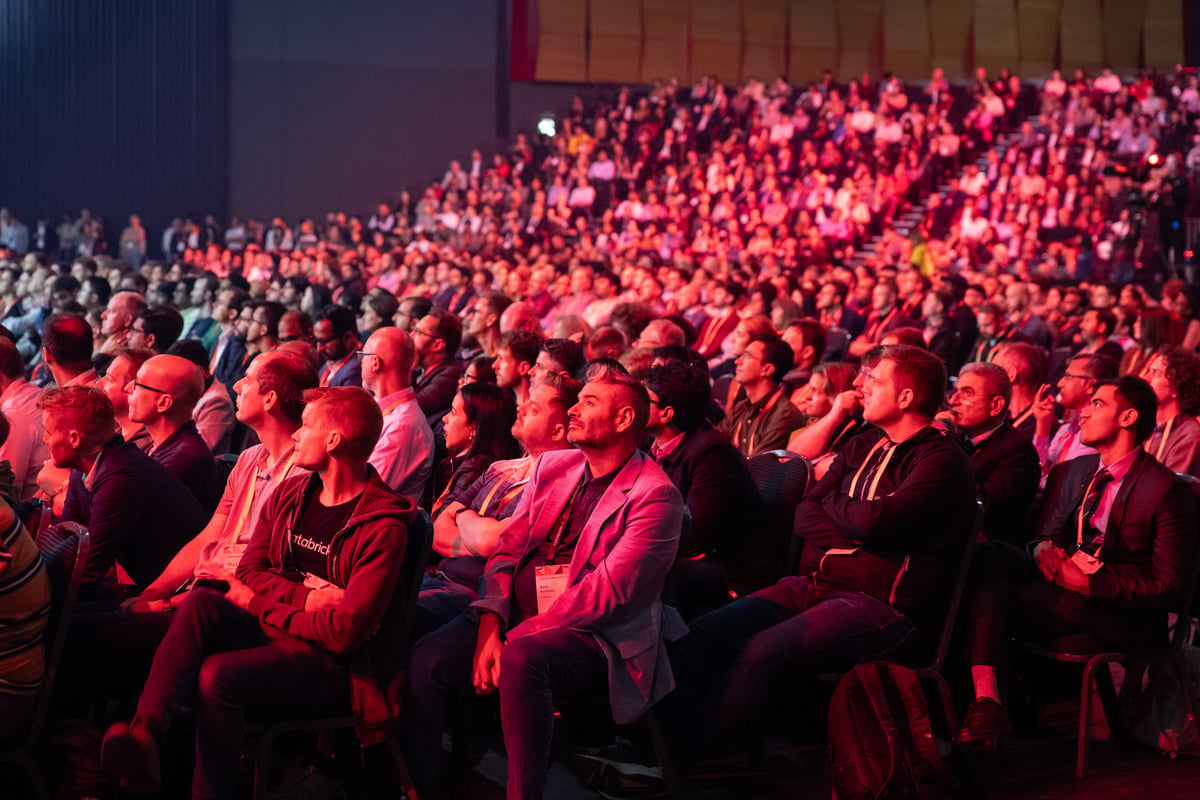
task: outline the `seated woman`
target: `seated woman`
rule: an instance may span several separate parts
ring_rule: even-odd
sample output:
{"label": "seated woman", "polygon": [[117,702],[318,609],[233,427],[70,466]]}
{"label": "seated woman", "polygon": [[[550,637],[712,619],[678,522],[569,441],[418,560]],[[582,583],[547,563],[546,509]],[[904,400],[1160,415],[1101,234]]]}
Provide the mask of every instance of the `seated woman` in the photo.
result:
{"label": "seated woman", "polygon": [[[24,734],[32,719],[44,675],[43,632],[50,612],[51,588],[36,545],[7,500],[0,499],[0,618],[3,622],[0,626],[0,745],[14,743]],[[0,413],[0,443],[7,439],[10,423]],[[13,493],[0,487],[0,497],[10,497]],[[12,474],[10,469],[6,474],[11,483]],[[7,469],[7,460],[0,463]]]}
{"label": "seated woman", "polygon": [[[786,449],[799,453],[813,462],[814,479],[819,479],[838,450],[858,428],[856,410],[858,401],[853,392],[857,372],[852,365],[844,363],[826,363],[815,366],[808,385],[807,403],[799,409],[807,415],[808,423],[791,435]],[[835,418],[839,420],[831,430],[829,425]]]}
{"label": "seated woman", "polygon": [[475,482],[495,460],[518,458],[521,450],[512,434],[512,427],[516,420],[516,399],[512,392],[490,383],[474,382],[462,386],[444,420],[444,435],[447,454],[435,467],[433,475],[433,496],[437,498],[431,505],[431,518],[436,519],[441,510]]}

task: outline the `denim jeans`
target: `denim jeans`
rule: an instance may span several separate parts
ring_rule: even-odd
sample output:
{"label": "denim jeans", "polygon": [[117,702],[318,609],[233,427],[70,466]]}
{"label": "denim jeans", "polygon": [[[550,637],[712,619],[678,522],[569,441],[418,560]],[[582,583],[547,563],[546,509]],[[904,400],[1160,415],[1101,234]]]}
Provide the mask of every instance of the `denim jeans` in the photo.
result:
{"label": "denim jeans", "polygon": [[910,643],[916,630],[912,621],[890,605],[860,592],[823,590],[814,601],[809,578],[789,576],[773,586],[704,615],[690,623],[689,635],[667,645],[677,689],[663,702],[663,713],[684,748],[699,749],[708,742],[745,732],[760,721],[781,686],[825,673],[847,670],[865,657],[888,655]]}
{"label": "denim jeans", "polygon": [[156,655],[134,719],[160,737],[189,699],[194,705],[196,721],[196,764],[193,780],[193,799],[232,798],[247,715],[267,721],[342,715],[349,710],[349,681],[341,661],[331,653],[309,643],[281,634],[268,636],[255,617],[231,603],[221,594],[205,588],[186,593]]}

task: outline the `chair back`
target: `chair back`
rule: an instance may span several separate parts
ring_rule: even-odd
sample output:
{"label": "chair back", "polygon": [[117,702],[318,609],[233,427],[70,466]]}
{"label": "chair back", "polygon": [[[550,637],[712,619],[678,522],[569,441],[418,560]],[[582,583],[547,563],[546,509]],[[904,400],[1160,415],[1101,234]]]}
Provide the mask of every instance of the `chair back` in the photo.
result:
{"label": "chair back", "polygon": [[983,524],[984,508],[982,501],[976,497],[974,514],[957,573],[953,590],[945,619],[930,668],[940,671],[947,660],[954,633],[972,559]]}
{"label": "chair back", "polygon": [[48,529],[43,537],[43,541],[52,542],[59,551],[48,556],[42,549],[43,560],[52,590],[52,608],[43,636],[45,651],[45,668],[43,685],[36,707],[28,739],[31,748],[40,738],[49,707],[50,701],[68,630],[86,567],[90,541],[88,530],[75,522],[62,522]]}
{"label": "chair back", "polygon": [[826,336],[826,345],[823,360],[827,362],[835,362],[844,360],[847,356],[851,337],[848,331],[842,328],[836,327],[828,330]]}
{"label": "chair back", "polygon": [[797,506],[807,491],[812,473],[811,464],[801,455],[787,450],[774,450],[751,458],[747,465],[760,493],[763,505],[763,524],[770,533],[771,548],[774,560],[779,566],[774,578],[794,573],[802,542],[794,536],[794,521]]}
{"label": "chair back", "polygon": [[[1177,619],[1171,638],[1170,649],[1176,649],[1188,643],[1191,632],[1200,617],[1200,610],[1197,606],[1197,590],[1200,586],[1200,546],[1197,546],[1194,556],[1194,560],[1182,600]],[[1200,479],[1187,473],[1177,473],[1178,477],[1189,486],[1197,503],[1197,517],[1200,521]]]}
{"label": "chair back", "polygon": [[680,536],[676,555],[672,566],[666,578],[661,595],[661,602],[665,605],[675,605],[677,590],[679,566],[688,558],[687,554],[690,550],[690,542],[692,534],[692,519],[689,509],[684,505]]}
{"label": "chair back", "polygon": [[423,509],[417,508],[417,515],[408,529],[408,542],[400,580],[406,591],[407,611],[410,628],[416,611],[423,576],[429,561],[432,543],[432,524],[429,516]]}

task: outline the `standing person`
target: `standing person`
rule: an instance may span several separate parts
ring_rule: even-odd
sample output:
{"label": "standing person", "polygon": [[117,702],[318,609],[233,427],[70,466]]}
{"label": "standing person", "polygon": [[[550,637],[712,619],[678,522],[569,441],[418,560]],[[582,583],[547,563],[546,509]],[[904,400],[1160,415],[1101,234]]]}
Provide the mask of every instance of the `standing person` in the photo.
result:
{"label": "standing person", "polygon": [[426,485],[432,473],[434,453],[434,435],[417,401],[411,384],[416,355],[413,341],[405,332],[393,327],[379,329],[370,336],[361,354],[362,386],[373,394],[383,413],[383,429],[369,461],[386,483],[399,495],[420,502],[424,496]]}
{"label": "standing person", "polygon": [[369,466],[368,459],[382,427],[382,414],[368,393],[356,387],[309,390],[296,440],[296,465],[312,472],[286,480],[270,498],[235,575],[222,571],[228,590],[196,589],[185,596],[158,651],[133,721],[110,726],[101,753],[101,765],[134,793],[154,793],[161,785],[160,743],[179,708],[190,701],[196,717],[196,762],[192,788],[194,797],[233,797],[246,715],[254,712],[311,716],[339,715],[352,708],[358,738],[368,747],[385,742],[397,718],[407,655],[407,590],[400,577],[411,571],[415,552],[408,547],[407,531],[415,516],[414,505],[397,497]]}
{"label": "standing person", "polygon": [[120,239],[120,247],[121,257],[136,271],[140,269],[147,252],[146,232],[138,215],[130,215],[129,224],[122,232]]}

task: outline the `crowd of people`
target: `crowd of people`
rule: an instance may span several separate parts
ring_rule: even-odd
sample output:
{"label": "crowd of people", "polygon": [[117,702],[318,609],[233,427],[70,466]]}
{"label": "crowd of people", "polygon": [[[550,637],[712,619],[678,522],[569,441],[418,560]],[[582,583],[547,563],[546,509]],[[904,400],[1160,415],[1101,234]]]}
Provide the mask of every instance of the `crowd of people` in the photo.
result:
{"label": "crowd of people", "polygon": [[[98,759],[129,793],[158,792],[168,731],[185,708],[194,711],[194,798],[233,798],[247,722],[351,714],[368,753],[399,741],[420,797],[443,793],[442,737],[464,696],[498,694],[511,798],[543,796],[558,699],[574,695],[605,696],[619,725],[655,706],[683,763],[751,736],[796,679],[847,669],[866,656],[908,657],[936,640],[980,498],[985,512],[968,591],[963,651],[974,689],[957,743],[991,741],[1012,731],[1002,690],[1011,635],[1042,641],[1088,632],[1111,649],[1158,642],[1196,567],[1197,504],[1183,475],[1200,476],[1200,291],[1165,271],[1181,253],[1200,94],[1193,74],[1051,78],[1039,88],[980,70],[968,86],[951,86],[938,71],[918,90],[894,78],[725,86],[712,77],[572,105],[552,139],[518,137],[511,151],[453,162],[440,181],[363,216],[332,213],[322,222],[175,220],[153,249],[136,215],[109,256],[96,218],[31,229],[0,211],[0,742],[25,730],[41,689],[50,586],[41,560],[62,521],[86,525],[92,542],[55,692],[55,713],[85,717],[99,702],[128,712],[107,730]],[[783,449],[806,458],[813,478],[786,531],[770,524],[750,460]],[[618,773],[629,753],[609,748],[590,754],[599,781]]]}

